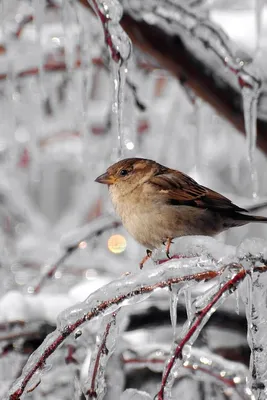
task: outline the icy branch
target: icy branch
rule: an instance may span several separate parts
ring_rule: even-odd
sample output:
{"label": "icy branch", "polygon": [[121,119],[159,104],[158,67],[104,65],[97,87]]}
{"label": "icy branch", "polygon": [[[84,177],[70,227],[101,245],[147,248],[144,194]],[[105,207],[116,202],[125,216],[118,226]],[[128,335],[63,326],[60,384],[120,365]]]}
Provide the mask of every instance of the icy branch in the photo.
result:
{"label": "icy branch", "polygon": [[[34,376],[38,378],[47,360],[54,352],[77,328],[99,316],[104,316],[116,312],[120,307],[135,304],[146,299],[157,289],[169,288],[174,285],[181,284],[186,284],[190,281],[197,282],[210,280],[216,277],[222,276],[222,283],[214,286],[194,304],[193,318],[188,323],[183,336],[167,366],[163,379],[159,399],[163,398],[165,388],[170,374],[178,359],[182,356],[182,352],[186,344],[192,344],[198,335],[199,331],[219,305],[236,287],[236,285],[251,271],[243,269],[241,265],[232,263],[219,268],[208,259],[196,257],[195,258],[170,261],[150,270],[148,269],[134,275],[125,276],[102,287],[89,296],[85,301],[76,305],[61,313],[58,319],[58,328],[48,336],[41,346],[30,357],[23,371],[22,375],[14,384],[10,390],[6,399],[13,400],[19,399]],[[256,267],[253,271],[265,272],[267,267]]]}
{"label": "icy branch", "polygon": [[267,324],[266,315],[267,311],[266,307],[267,291],[267,278],[266,274],[261,274],[259,268],[252,268],[250,276],[247,279],[247,286],[243,288],[244,292],[248,325],[248,343],[251,350],[249,383],[256,400],[262,400],[266,399],[267,393],[267,366],[266,362],[267,346],[267,342],[266,338],[267,332]]}
{"label": "icy branch", "polygon": [[[229,388],[239,394],[242,399],[252,400],[252,396],[248,388],[246,383],[248,371],[246,367],[242,364],[225,359],[219,355],[215,355],[207,350],[192,348],[189,355],[184,359],[183,367],[175,379],[192,374],[196,379],[203,380],[203,373],[205,376],[205,380],[209,380],[216,383],[224,388]],[[162,371],[168,355],[160,349],[156,349],[151,352],[144,355],[139,354],[134,351],[128,350],[122,354],[122,361],[127,368],[134,369],[143,368],[145,367],[157,372]]]}
{"label": "icy branch", "polygon": [[58,269],[69,257],[86,243],[92,239],[99,236],[107,230],[114,228],[120,225],[120,222],[116,221],[113,216],[106,215],[95,219],[91,223],[65,235],[61,240],[61,247],[59,250],[59,256],[54,260],[47,265],[47,264],[42,268],[43,274],[40,279],[38,284],[33,288],[29,288],[28,291],[35,294],[39,293],[46,280],[53,277]]}
{"label": "icy branch", "polygon": [[[207,295],[200,301],[205,304],[200,304],[200,307],[195,303],[195,312],[193,318],[187,322],[184,330],[184,334],[182,333],[180,341],[175,349],[166,366],[163,376],[160,390],[158,394],[158,399],[163,400],[166,387],[170,391],[173,379],[172,373],[172,369],[177,366],[177,361],[180,360],[180,364],[182,364],[183,353],[182,353],[186,345],[191,346],[197,338],[201,330],[215,311],[232,292],[237,286],[246,276],[246,271],[243,269],[240,270],[241,266],[235,265],[229,267],[229,270],[232,270],[232,276],[229,280],[229,276],[227,273],[222,283],[215,285],[215,286],[220,288],[215,292],[213,286]],[[171,379],[171,384],[167,381]]]}
{"label": "icy branch", "polygon": [[[58,329],[49,335],[40,347],[32,354],[23,370],[22,376],[17,380],[9,391],[7,399],[12,400],[19,400],[33,376],[40,374],[47,360],[64,341],[71,334],[79,327],[85,323],[92,320],[98,316],[105,315],[115,312],[119,307],[145,300],[148,297],[157,289],[164,288],[169,288],[171,285],[192,280],[196,282],[209,280],[222,274],[225,268],[218,269],[213,265],[211,269],[211,264],[208,260],[205,266],[204,260],[195,259],[164,263],[163,266],[156,269],[142,271],[141,273],[120,278],[101,288],[88,297],[85,301],[65,311],[59,316]],[[147,285],[142,283],[147,281]]]}
{"label": "icy branch", "polygon": [[105,394],[105,390],[106,388],[104,376],[105,367],[113,349],[109,347],[114,347],[114,343],[109,346],[107,342],[108,337],[111,337],[114,342],[117,336],[113,331],[116,331],[116,322],[117,312],[115,312],[110,316],[108,316],[108,322],[105,326],[104,331],[97,339],[98,343],[94,354],[90,363],[89,374],[89,382],[86,382],[85,387],[90,382],[88,390],[85,390],[85,393],[88,397],[88,399],[95,398],[101,400]]}

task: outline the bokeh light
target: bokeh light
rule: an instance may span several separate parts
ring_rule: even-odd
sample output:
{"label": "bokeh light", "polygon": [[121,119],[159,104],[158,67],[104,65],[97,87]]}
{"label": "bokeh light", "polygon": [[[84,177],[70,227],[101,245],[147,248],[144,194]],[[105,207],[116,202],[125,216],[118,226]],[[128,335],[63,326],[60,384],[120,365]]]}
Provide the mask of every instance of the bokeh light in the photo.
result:
{"label": "bokeh light", "polygon": [[124,236],[117,234],[115,234],[110,237],[108,241],[108,249],[113,253],[118,254],[124,252],[126,248],[127,244],[127,242]]}

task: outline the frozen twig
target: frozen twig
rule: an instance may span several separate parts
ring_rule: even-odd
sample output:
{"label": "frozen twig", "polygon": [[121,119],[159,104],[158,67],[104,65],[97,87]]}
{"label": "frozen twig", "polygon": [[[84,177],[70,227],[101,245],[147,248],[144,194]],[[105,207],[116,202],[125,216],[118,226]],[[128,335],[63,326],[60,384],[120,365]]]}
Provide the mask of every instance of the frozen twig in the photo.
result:
{"label": "frozen twig", "polygon": [[[246,367],[239,363],[227,360],[220,356],[213,354],[206,350],[192,349],[190,356],[183,364],[183,368],[177,377],[178,379],[184,376],[193,375],[202,379],[202,374],[206,374],[206,379],[216,383],[223,388],[230,388],[239,394],[240,398],[244,400],[252,400],[251,394],[247,393],[246,377],[248,372]],[[129,368],[136,369],[145,367],[157,372],[161,369],[162,370],[169,354],[159,349],[154,349],[153,351],[142,356],[137,353],[130,350],[130,354],[127,355],[127,351],[122,355],[121,360],[123,364]]]}
{"label": "frozen twig", "polygon": [[208,304],[198,313],[194,317],[190,322],[188,330],[177,346],[167,365],[163,375],[161,386],[160,390],[158,394],[158,400],[163,400],[165,388],[169,377],[175,364],[177,359],[181,359],[183,350],[186,344],[191,341],[191,340],[194,335],[194,341],[197,337],[196,333],[198,329],[202,324],[207,322],[212,313],[211,314],[211,310],[226,292],[230,294],[232,290],[235,290],[238,284],[245,278],[247,271],[240,266],[238,267],[242,268],[218,290],[212,297]]}
{"label": "frozen twig", "polygon": [[[111,329],[114,324],[115,326],[116,322],[117,312],[116,312],[112,314],[110,319],[106,326],[100,342],[97,348],[97,352],[96,356],[94,360],[92,360],[93,364],[92,366],[93,368],[92,375],[90,381],[90,388],[86,391],[86,395],[88,395],[88,399],[96,398],[97,399],[98,398],[97,389],[98,384],[101,379],[99,379],[99,375],[103,374],[103,367],[101,372],[101,358],[108,355],[109,350],[107,346],[107,339]],[[102,392],[104,388],[102,387]]]}
{"label": "frozen twig", "polygon": [[[30,291],[35,294],[39,293],[46,280],[53,277],[60,266],[75,252],[80,248],[81,248],[81,244],[85,243],[94,238],[100,235],[106,231],[110,229],[118,227],[120,223],[110,216],[101,216],[93,221],[87,225],[78,229],[74,233],[74,240],[71,236],[73,235],[72,233],[68,234],[68,243],[64,245],[64,238],[63,241],[63,247],[65,248],[58,257],[51,265],[47,270],[47,266],[44,273],[41,277],[38,284]],[[71,243],[69,238],[69,237],[71,237]]]}
{"label": "frozen twig", "polygon": [[[233,44],[220,28],[214,24],[204,19],[198,9],[193,9],[178,1],[159,1],[159,0],[140,2],[126,0],[122,2],[124,9],[124,14],[121,21],[122,26],[130,37],[134,44],[147,54],[153,57],[168,70],[180,79],[186,80],[188,86],[200,97],[211,105],[240,131],[245,133],[240,87],[248,85],[252,86],[261,84],[250,70],[251,60],[246,56],[242,60],[243,54],[239,58],[232,49]],[[267,152],[266,129],[266,121],[260,115],[264,115],[259,104],[260,111],[258,121],[258,145],[265,153]],[[221,68],[222,76],[219,75],[218,64],[218,57],[222,64],[232,72],[227,76],[222,72],[226,68]],[[87,0],[77,0],[85,6],[89,7]],[[238,74],[239,82],[232,84]],[[261,95],[265,97],[265,91]]]}
{"label": "frozen twig", "polygon": [[[124,282],[122,293],[107,299],[101,288],[94,293],[94,298],[97,298],[97,306],[93,301],[93,306],[86,312],[84,312],[82,316],[78,316],[73,323],[69,323],[62,328],[61,331],[56,330],[52,334],[48,335],[46,339],[39,349],[31,356],[24,369],[22,376],[11,388],[6,399],[13,400],[19,400],[24,392],[28,384],[35,373],[42,370],[47,360],[64,341],[71,334],[79,327],[86,322],[90,321],[103,313],[107,313],[109,309],[119,308],[126,300],[154,292],[156,289],[169,287],[175,284],[192,280],[197,282],[210,280],[222,274],[226,267],[224,267],[219,270],[205,270],[201,272],[190,274],[185,273],[179,276],[175,276],[162,280],[162,273],[159,272],[157,276],[153,271],[153,279],[156,279],[156,282],[149,285],[140,285],[138,280],[132,285],[131,289],[128,289],[127,278],[132,283],[133,275],[126,277],[120,279],[120,283]],[[105,287],[107,291],[107,287],[116,283],[115,280]],[[138,274],[144,276],[146,271]],[[179,273],[177,271],[173,271],[174,275]],[[185,270],[191,270],[188,266]],[[89,307],[86,301],[85,305]]]}
{"label": "frozen twig", "polygon": [[110,18],[108,14],[107,15],[105,14],[101,11],[98,3],[97,0],[88,0],[90,4],[92,4],[93,8],[100,20],[102,24],[105,38],[105,41],[110,51],[112,59],[117,63],[121,63],[123,62],[123,58],[117,46],[114,44],[111,33],[110,34],[108,23],[109,25],[110,19]]}
{"label": "frozen twig", "polygon": [[[203,264],[203,260],[197,258],[192,260],[181,260],[174,262],[165,263],[163,267],[159,267],[155,270],[151,270],[143,271],[137,274],[120,278],[99,289],[89,296],[87,300],[63,312],[59,318],[59,328],[49,335],[37,351],[32,354],[25,367],[22,375],[14,384],[10,390],[6,399],[13,400],[19,400],[34,375],[42,370],[47,360],[64,341],[70,335],[75,332],[75,330],[86,322],[88,322],[101,315],[115,312],[123,305],[127,305],[130,299],[136,299],[136,301],[144,300],[156,290],[160,288],[167,288],[173,285],[184,282],[193,281],[198,282],[210,280],[223,274],[229,269],[233,269],[238,272],[222,285],[219,290],[214,293],[208,304],[196,314],[190,325],[189,329],[177,347],[168,366],[163,378],[161,392],[162,396],[169,375],[174,365],[177,358],[181,357],[183,348],[192,338],[209,317],[212,311],[223,296],[228,292],[235,289],[238,283],[250,272],[242,268],[242,265],[233,263],[224,266],[219,269],[207,269],[212,263]],[[257,267],[258,271],[265,272],[267,267]],[[109,293],[115,293],[112,298]],[[144,285],[143,282],[149,282]]]}

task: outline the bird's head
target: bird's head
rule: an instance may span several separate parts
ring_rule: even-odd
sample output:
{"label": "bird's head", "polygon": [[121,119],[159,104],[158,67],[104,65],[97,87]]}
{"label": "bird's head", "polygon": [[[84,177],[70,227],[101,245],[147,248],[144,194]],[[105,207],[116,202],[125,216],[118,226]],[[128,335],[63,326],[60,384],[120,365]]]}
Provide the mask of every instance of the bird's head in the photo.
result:
{"label": "bird's head", "polygon": [[95,179],[96,182],[109,185],[112,185],[112,189],[118,189],[121,194],[126,194],[131,191],[136,187],[142,184],[148,180],[156,173],[158,164],[154,161],[145,159],[137,158],[129,158],[120,161],[114,164],[108,168],[106,172]]}

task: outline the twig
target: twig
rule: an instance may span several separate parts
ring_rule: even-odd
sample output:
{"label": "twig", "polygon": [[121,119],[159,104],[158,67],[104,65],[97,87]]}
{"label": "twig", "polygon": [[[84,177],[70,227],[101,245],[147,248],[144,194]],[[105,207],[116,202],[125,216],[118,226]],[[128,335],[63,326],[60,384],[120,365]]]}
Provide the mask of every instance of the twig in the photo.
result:
{"label": "twig", "polygon": [[204,307],[198,315],[194,319],[191,323],[189,329],[176,348],[166,368],[166,370],[163,376],[160,390],[158,393],[158,400],[164,400],[164,393],[165,389],[168,379],[177,359],[182,357],[182,352],[184,347],[190,340],[197,330],[205,318],[207,318],[209,312],[220,299],[224,293],[236,287],[238,283],[244,279],[247,273],[246,269],[241,269],[237,274],[223,285],[213,297],[206,307]]}
{"label": "twig", "polygon": [[100,302],[98,306],[94,308],[73,323],[66,326],[63,332],[58,334],[53,341],[49,341],[47,345],[37,361],[33,363],[29,371],[22,379],[18,389],[16,384],[9,392],[9,400],[19,400],[24,392],[27,385],[33,376],[37,371],[42,369],[46,361],[65,340],[70,335],[79,327],[86,322],[90,321],[100,315],[111,307],[115,305],[119,306],[124,301],[139,295],[150,293],[160,288],[165,288],[178,283],[194,280],[197,282],[210,280],[222,274],[226,267],[224,267],[216,271],[213,270],[205,271],[190,275],[181,276],[157,282],[152,285],[145,285],[141,287],[138,283],[133,290],[104,301]]}
{"label": "twig", "polygon": [[104,33],[105,41],[107,45],[110,50],[112,59],[117,63],[122,63],[123,59],[119,51],[113,42],[112,37],[109,31],[108,24],[110,20],[106,15],[101,12],[98,5],[96,0],[91,0],[92,4],[93,4],[93,8],[95,12],[99,18],[102,24]]}
{"label": "twig", "polygon": [[[183,367],[192,371],[193,372],[197,370],[211,376],[226,386],[234,388],[237,384],[232,379],[224,377],[208,369],[201,366],[197,366],[197,368],[191,364],[187,363],[189,364],[183,365]],[[166,357],[162,357],[161,359],[157,358],[126,358],[122,357],[122,362],[125,364],[131,364],[135,365],[142,364],[140,365],[148,364],[146,365],[153,364],[162,364],[162,368],[163,367],[166,361]]]}
{"label": "twig", "polygon": [[[91,229],[88,234],[81,238],[74,244],[66,247],[65,251],[58,258],[52,265],[44,274],[40,279],[39,283],[32,289],[32,293],[35,294],[39,293],[45,282],[48,278],[52,278],[55,274],[58,269],[71,255],[79,249],[82,242],[87,242],[95,237],[99,236],[106,231],[117,227],[121,225],[120,221],[110,220],[105,223],[99,228],[99,224],[101,220],[105,221],[106,216],[103,216],[94,221],[95,229]],[[90,229],[90,222],[88,225]]]}
{"label": "twig", "polygon": [[107,339],[110,332],[111,326],[116,323],[116,320],[117,312],[116,312],[112,314],[112,318],[108,323],[106,326],[102,340],[98,348],[98,349],[94,365],[92,376],[90,387],[86,393],[88,395],[88,399],[95,398],[97,398],[96,385],[97,377],[100,366],[100,362],[101,358],[108,350],[106,346]]}
{"label": "twig", "polygon": [[78,364],[78,362],[74,356],[75,351],[76,353],[76,348],[72,345],[68,345],[68,352],[66,357],[65,358],[65,363],[68,364]]}
{"label": "twig", "polygon": [[[133,43],[145,53],[153,57],[165,68],[180,79],[186,77],[187,84],[196,94],[211,105],[241,132],[245,132],[241,93],[225,76],[218,78],[218,71],[214,69],[211,65],[218,65],[215,63],[207,63],[206,60],[209,60],[212,50],[215,54],[216,49],[210,47],[210,42],[203,40],[203,46],[199,46],[199,38],[196,38],[194,30],[186,29],[176,22],[181,32],[170,32],[165,26],[170,27],[170,21],[162,16],[156,19],[142,18],[142,9],[146,6],[146,2],[140,2],[139,17],[135,17],[135,15],[126,9],[121,21],[122,26],[129,36]],[[259,108],[257,145],[267,154],[267,142],[265,134],[267,123],[263,116],[265,112]],[[175,5],[178,15],[180,10],[187,13],[191,13],[202,25],[201,16],[176,1]],[[173,10],[173,1],[170,7],[166,0],[164,7],[161,7],[161,11],[169,11],[169,16],[174,24],[173,18],[176,13]],[[225,35],[222,35],[222,31],[214,25],[213,29],[220,44],[225,45]],[[185,42],[185,37],[188,37],[195,41],[195,46],[188,46]],[[86,7],[91,8],[86,0],[77,0]],[[154,2],[155,10],[160,2],[155,0]],[[195,48],[200,50],[201,54],[196,54]],[[208,27],[211,31],[213,25],[209,23]],[[247,83],[241,80],[239,84],[243,85]],[[236,74],[237,67],[231,71]],[[265,99],[266,93],[262,91],[262,95]],[[150,12],[154,11],[152,3]],[[211,37],[213,33],[207,36],[207,38]],[[179,22],[183,21],[182,17]]]}

